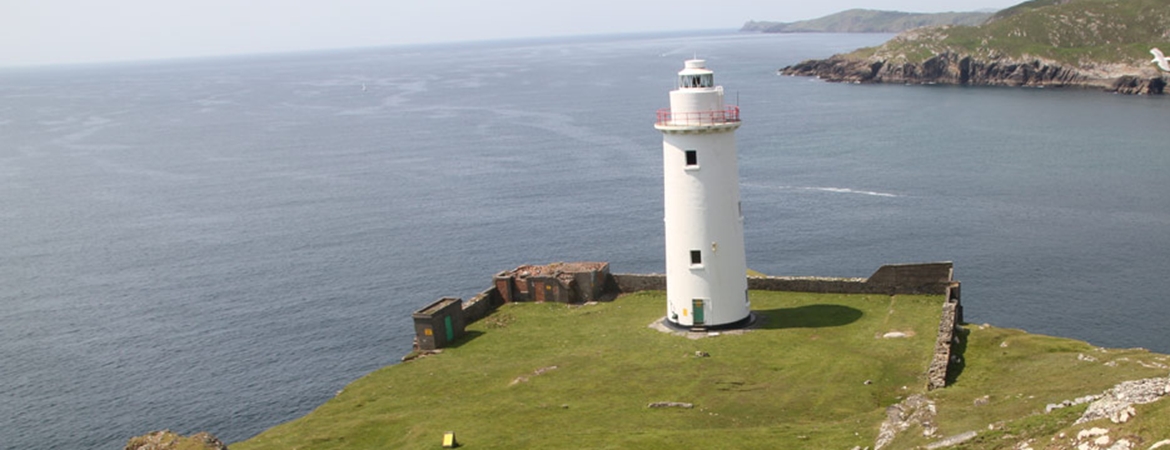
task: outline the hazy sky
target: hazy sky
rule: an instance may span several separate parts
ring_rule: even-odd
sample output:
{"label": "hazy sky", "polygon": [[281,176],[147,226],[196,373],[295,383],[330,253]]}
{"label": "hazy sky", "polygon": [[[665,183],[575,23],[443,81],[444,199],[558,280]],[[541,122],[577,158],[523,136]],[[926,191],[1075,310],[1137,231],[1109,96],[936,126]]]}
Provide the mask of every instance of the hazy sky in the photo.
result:
{"label": "hazy sky", "polygon": [[703,29],[736,29],[748,20],[789,21],[813,18],[852,8],[882,9],[921,12],[964,11],[1011,6],[1023,0],[828,0],[806,1],[730,0],[595,0],[574,1],[534,0],[167,0],[0,0],[0,66],[182,57],[505,38]]}

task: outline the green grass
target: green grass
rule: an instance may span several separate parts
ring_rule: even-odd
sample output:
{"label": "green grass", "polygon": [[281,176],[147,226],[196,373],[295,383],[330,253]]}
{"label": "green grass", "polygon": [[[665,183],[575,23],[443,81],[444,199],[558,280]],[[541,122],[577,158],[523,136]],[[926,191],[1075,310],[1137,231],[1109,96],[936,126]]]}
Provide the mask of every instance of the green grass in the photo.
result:
{"label": "green grass", "polygon": [[[1046,405],[1101,392],[1122,381],[1166,376],[1168,370],[1141,366],[1168,363],[1170,358],[1141,349],[1101,349],[1080,341],[1026,333],[1022,331],[984,326],[969,326],[964,355],[966,364],[953,386],[930,393],[938,406],[939,435],[953,435],[972,430],[984,432],[976,439],[958,448],[981,449],[1011,448],[1026,438],[1041,438],[1045,442],[1060,432],[1072,435],[1088,426],[1120,427],[1107,421],[1073,427],[1073,423],[1088,405],[1081,405],[1057,410],[1044,415]],[[1145,430],[1144,437],[1152,442],[1170,437],[1170,415],[1141,413],[1143,406],[1138,406],[1139,419],[1130,424],[1142,423],[1153,428]],[[924,444],[928,440],[908,434],[896,442],[901,449]],[[976,407],[975,400],[987,396],[989,404]],[[1096,362],[1081,360],[1079,355],[1095,358]],[[1157,403],[1143,407],[1166,407]],[[989,425],[994,425],[995,430],[989,431]]]}
{"label": "green grass", "polygon": [[[233,450],[268,449],[438,448],[444,431],[455,431],[464,448],[643,448],[846,448],[872,446],[886,407],[913,393],[922,393],[941,308],[941,297],[752,292],[753,309],[766,318],[760,328],[746,333],[693,340],[656,331],[646,326],[663,315],[666,303],[662,291],[626,295],[613,302],[587,306],[552,304],[510,304],[469,328],[470,336],[440,354],[384,368],[352,383],[343,392],[308,415],[231,446]],[[1084,343],[989,327],[971,330],[965,351],[967,360],[953,387],[929,393],[939,406],[939,425],[943,435],[986,429],[987,424],[1003,421],[1025,433],[1048,433],[1068,426],[1063,415],[1032,416],[1046,404],[1098,392],[1120,380],[1166,375],[1131,362],[1159,357],[1140,350],[1101,352]],[[693,402],[694,409],[649,409],[646,404],[658,401]],[[927,442],[910,432],[897,440],[894,449]],[[889,330],[913,333],[905,339],[879,339]],[[1090,352],[1102,359],[1096,364],[1077,360],[1077,354]],[[987,394],[990,404],[973,408],[972,401]],[[1104,361],[1127,358],[1115,368],[1102,365]],[[1161,408],[1148,416],[1170,418]]]}
{"label": "green grass", "polygon": [[1105,63],[1114,63],[1135,66],[1148,66],[1151,57],[1148,52],[1151,47],[1170,47],[1170,37],[1166,33],[1166,24],[1170,22],[1170,0],[1076,0],[1068,1],[1041,0],[1024,3],[1002,11],[982,26],[956,26],[927,32],[915,31],[912,36],[899,36],[870,54],[899,61],[898,55],[904,55],[907,62],[918,63],[945,51],[984,58],[1003,57],[1017,58],[1043,58],[1074,67]]}

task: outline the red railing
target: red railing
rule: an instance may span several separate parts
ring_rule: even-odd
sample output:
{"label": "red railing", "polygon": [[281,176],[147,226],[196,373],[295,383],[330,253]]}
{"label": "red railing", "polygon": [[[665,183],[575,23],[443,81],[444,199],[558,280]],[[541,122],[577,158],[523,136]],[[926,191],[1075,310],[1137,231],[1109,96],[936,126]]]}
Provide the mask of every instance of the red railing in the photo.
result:
{"label": "red railing", "polygon": [[657,112],[657,120],[656,125],[669,126],[686,126],[717,125],[738,122],[740,121],[738,106],[727,106],[723,111],[705,111],[672,113],[669,108],[661,109]]}

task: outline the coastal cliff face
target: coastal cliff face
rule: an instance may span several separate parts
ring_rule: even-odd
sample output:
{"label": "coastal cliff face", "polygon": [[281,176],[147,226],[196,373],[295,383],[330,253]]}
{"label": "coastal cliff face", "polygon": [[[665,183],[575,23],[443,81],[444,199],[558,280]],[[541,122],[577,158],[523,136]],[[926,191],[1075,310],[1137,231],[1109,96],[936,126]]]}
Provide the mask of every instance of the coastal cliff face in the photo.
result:
{"label": "coastal cliff face", "polygon": [[986,60],[963,54],[945,52],[919,63],[891,61],[884,59],[855,59],[839,54],[824,60],[809,60],[781,69],[781,74],[797,76],[813,76],[832,82],[972,85],[1026,87],[1076,87],[1099,88],[1124,94],[1163,94],[1167,83],[1162,75],[1130,71],[1111,74],[1092,73],[1039,59],[1025,60],[1010,59]]}
{"label": "coastal cliff face", "polygon": [[130,439],[124,449],[129,450],[228,450],[227,446],[215,436],[205,432],[198,433],[185,437],[168,430],[162,430],[135,437]]}
{"label": "coastal cliff face", "polygon": [[809,60],[781,69],[782,74],[817,77],[830,81],[862,83],[893,83],[1095,88],[1126,94],[1163,94],[1167,77],[1150,62],[1149,50],[1154,47],[1170,48],[1170,0],[1033,0],[1002,11],[980,26],[944,26],[919,28],[902,33],[878,47],[862,49],[821,60]]}

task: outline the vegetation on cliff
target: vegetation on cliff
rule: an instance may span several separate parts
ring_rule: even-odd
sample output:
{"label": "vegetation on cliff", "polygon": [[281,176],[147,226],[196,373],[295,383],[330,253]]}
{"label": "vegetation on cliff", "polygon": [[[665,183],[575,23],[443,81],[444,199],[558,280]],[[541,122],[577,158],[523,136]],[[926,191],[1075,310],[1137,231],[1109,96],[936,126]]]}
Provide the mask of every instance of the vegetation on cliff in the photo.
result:
{"label": "vegetation on cliff", "polygon": [[623,296],[613,302],[580,306],[557,304],[509,304],[469,327],[469,336],[444,352],[382,369],[356,381],[311,414],[231,446],[234,450],[273,449],[438,448],[444,432],[452,431],[467,448],[671,448],[835,448],[911,448],[974,431],[962,448],[1010,448],[1025,441],[1040,449],[1052,442],[1075,448],[1078,432],[1099,426],[1113,440],[1123,439],[1146,446],[1170,436],[1170,401],[1133,406],[1136,417],[1118,425],[1105,418],[1074,426],[1087,404],[1058,408],[1045,406],[1099,393],[1122,381],[1167,375],[1170,358],[1142,350],[1105,350],[1080,342],[985,326],[969,327],[961,335],[951,387],[927,392],[924,385],[940,316],[942,297],[787,293],[752,291],[753,310],[763,316],[759,328],[743,333],[691,339],[647,327],[663,314],[664,293],[646,292]]}
{"label": "vegetation on cliff", "polygon": [[778,33],[818,32],[835,33],[896,33],[924,26],[955,25],[979,25],[991,17],[992,13],[976,12],[919,13],[859,9],[851,9],[815,19],[791,22],[748,21],[739,31],[752,32]]}
{"label": "vegetation on cliff", "polygon": [[965,84],[1025,86],[1095,86],[1126,93],[1161,93],[1165,85],[1163,75],[1150,63],[1152,47],[1170,47],[1170,0],[1034,0],[998,12],[981,26],[947,26],[916,29],[901,34],[881,46],[863,49],[824,60],[807,61],[782,69],[782,74],[813,75],[832,81]]}

